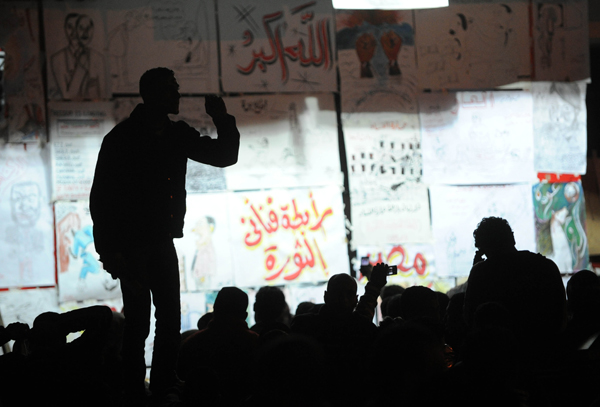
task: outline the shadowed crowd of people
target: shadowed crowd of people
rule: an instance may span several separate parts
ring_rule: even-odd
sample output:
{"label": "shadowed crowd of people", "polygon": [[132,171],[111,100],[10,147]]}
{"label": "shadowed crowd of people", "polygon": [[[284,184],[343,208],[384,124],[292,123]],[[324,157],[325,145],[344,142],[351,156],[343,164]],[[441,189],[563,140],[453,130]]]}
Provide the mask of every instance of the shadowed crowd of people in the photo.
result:
{"label": "shadowed crowd of people", "polygon": [[[127,379],[122,356],[123,330],[127,323],[127,310],[118,313],[100,305],[63,313],[44,312],[35,319],[32,327],[16,322],[0,329],[1,343],[14,340],[13,351],[0,357],[0,402],[2,407],[45,404],[60,406],[231,406],[248,407],[271,406],[476,406],[600,406],[600,339],[600,279],[593,271],[581,270],[570,278],[565,289],[556,264],[540,255],[516,249],[510,225],[502,218],[484,218],[473,234],[478,251],[467,282],[444,294],[422,286],[387,285],[387,264],[376,264],[360,299],[356,279],[346,274],[334,274],[329,280],[321,303],[303,302],[291,313],[281,288],[266,285],[257,292],[255,303],[250,305],[247,294],[237,287],[223,287],[217,295],[212,312],[200,317],[196,328],[182,333],[176,367],[177,381],[157,398],[147,385],[144,398],[133,400],[126,398]],[[248,308],[253,307],[256,324],[247,326]],[[70,343],[65,340],[69,333],[83,331],[82,335]],[[382,318],[375,318],[379,302]],[[152,377],[161,377],[161,372],[153,372]]]}

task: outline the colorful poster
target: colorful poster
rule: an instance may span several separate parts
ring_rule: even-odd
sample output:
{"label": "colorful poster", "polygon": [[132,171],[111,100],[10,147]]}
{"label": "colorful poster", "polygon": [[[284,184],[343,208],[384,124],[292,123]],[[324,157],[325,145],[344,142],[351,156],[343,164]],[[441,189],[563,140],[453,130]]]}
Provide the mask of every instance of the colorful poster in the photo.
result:
{"label": "colorful poster", "polygon": [[259,287],[265,285],[273,285],[295,283],[313,283],[325,281],[333,274],[349,272],[349,264],[344,215],[340,188],[335,186],[321,187],[236,193],[230,206],[232,225],[231,231],[234,250],[235,284],[239,287]]}
{"label": "colorful poster", "polygon": [[529,4],[525,2],[511,3],[454,5],[440,8],[415,11],[415,23],[417,27],[417,56],[419,63],[419,87],[426,89],[475,89],[490,88],[530,79],[532,70],[530,61]]}
{"label": "colorful poster", "polygon": [[106,38],[106,56],[110,64],[110,75],[113,93],[138,93],[138,81],[143,73],[151,68],[164,66],[173,70],[183,93],[217,93],[219,89],[218,59],[215,2],[207,0],[172,0],[167,2],[154,0],[139,0],[127,1],[112,0],[105,2],[107,31]]}
{"label": "colorful poster", "polygon": [[337,91],[337,76],[335,58],[335,38],[332,3],[327,1],[319,0],[309,2],[294,0],[289,0],[285,2],[249,0],[224,0],[219,2],[218,10],[222,82],[225,92],[302,92]]}
{"label": "colorful poster", "polygon": [[225,169],[228,190],[241,190],[273,188],[303,187],[317,185],[341,185],[343,181],[340,164],[337,119],[333,95],[329,94],[305,95],[268,95],[233,97],[225,99],[228,112],[236,117],[237,126],[241,134],[239,159],[236,164]]}
{"label": "colorful poster", "polygon": [[420,115],[422,131],[423,171],[424,182],[430,184],[465,184],[470,185],[515,183],[535,180],[534,162],[532,104],[531,93],[521,91],[477,92],[438,93],[424,94],[420,100]]}
{"label": "colorful poster", "polygon": [[533,200],[535,212],[536,245],[537,251],[555,262],[561,272],[566,273],[590,268],[588,244],[586,232],[586,214],[584,194],[581,182],[556,183],[542,182],[533,186]]}
{"label": "colorful poster", "polygon": [[586,94],[587,82],[532,82],[535,159],[535,171],[544,172],[570,174],[585,174],[587,165],[587,121]]}
{"label": "colorful poster", "polygon": [[114,126],[115,122],[112,115],[113,106],[111,102],[51,102],[48,106],[50,121],[50,145],[52,169],[53,200],[68,200],[87,199],[91,190],[97,158],[103,138]]}
{"label": "colorful poster", "polygon": [[230,228],[230,222],[235,218],[229,216],[229,202],[234,199],[233,194],[219,193],[209,193],[188,195],[184,229],[184,238],[174,240],[180,261],[185,271],[186,279],[186,286],[188,291],[210,290],[217,290],[224,286],[234,285],[234,280],[232,258],[237,255],[232,249],[232,238]]}
{"label": "colorful poster", "polygon": [[493,216],[507,219],[513,231],[517,249],[536,252],[534,224],[533,205],[530,196],[531,184],[515,184],[513,185],[481,186],[430,186],[432,222],[435,249],[436,269],[438,277],[455,277],[468,276],[471,269],[475,252],[473,233],[480,221],[485,217]]}
{"label": "colorful poster", "polygon": [[4,52],[4,64],[2,72],[2,91],[0,97],[4,99],[4,106],[0,106],[0,137],[7,137],[8,141],[20,143],[27,142],[46,141],[46,124],[44,90],[42,75],[42,62],[40,53],[38,3],[31,1],[9,1],[0,3],[0,13],[3,17],[0,23],[3,27],[0,42],[0,46]]}
{"label": "colorful poster", "polygon": [[361,245],[401,242],[426,242],[431,240],[428,197],[426,186],[421,183],[422,175],[422,164],[419,119],[416,114],[394,113],[364,113],[342,113],[342,121],[349,177],[352,227],[352,239],[354,244]]}
{"label": "colorful poster", "polygon": [[55,286],[53,223],[52,209],[49,198],[48,175],[42,159],[42,150],[34,145],[14,145],[8,144],[0,148],[0,242],[0,256],[2,263],[0,270],[0,287]]}
{"label": "colorful poster", "polygon": [[588,2],[580,0],[543,2],[537,0],[532,3],[533,23],[534,58],[535,64],[534,77],[536,81],[576,81],[590,78],[589,34],[588,29]]}
{"label": "colorful poster", "polygon": [[336,44],[337,44],[341,94],[343,98],[342,111],[378,112],[382,105],[377,103],[383,98],[388,99],[385,105],[391,111],[417,113],[417,69],[414,32],[413,12],[401,10],[336,10]]}
{"label": "colorful poster", "polygon": [[[48,100],[96,100],[109,98],[108,65],[106,50],[106,39],[104,27],[104,20],[100,9],[88,3],[89,9],[78,3],[67,4],[55,2],[45,2],[44,7],[44,21],[47,64]],[[70,8],[74,6],[79,8]]]}
{"label": "colorful poster", "polygon": [[89,202],[83,201],[56,202],[54,207],[56,225],[55,229],[56,235],[56,246],[59,300],[61,302],[89,300],[103,300],[121,297],[119,280],[115,280],[103,268],[99,260],[99,256],[95,251],[93,231],[93,223],[89,211]]}
{"label": "colorful poster", "polygon": [[421,285],[425,282],[436,279],[434,246],[426,244],[388,244],[377,246],[357,246],[357,260],[355,270],[360,278],[359,281],[366,284],[367,280],[360,272],[361,261],[363,257],[368,257],[369,265],[374,266],[378,263],[383,263],[397,266],[397,274],[388,276],[387,281],[388,286],[394,284],[404,286]]}

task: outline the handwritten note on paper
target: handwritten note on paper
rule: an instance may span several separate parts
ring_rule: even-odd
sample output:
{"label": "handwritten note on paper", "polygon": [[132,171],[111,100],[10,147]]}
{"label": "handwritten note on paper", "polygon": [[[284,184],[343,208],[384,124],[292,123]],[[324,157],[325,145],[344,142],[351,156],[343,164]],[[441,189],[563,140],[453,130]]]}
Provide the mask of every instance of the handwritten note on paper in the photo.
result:
{"label": "handwritten note on paper", "polygon": [[359,245],[391,243],[426,242],[431,239],[427,188],[421,183],[422,175],[421,144],[419,130],[419,122],[417,114],[391,113],[342,113],[342,122],[347,156],[351,204],[351,217],[353,228],[353,243]]}
{"label": "handwritten note on paper", "polygon": [[472,89],[491,88],[524,80],[531,79],[529,20],[528,2],[512,3],[453,5],[445,8],[415,10],[415,23],[418,28],[416,41],[419,66],[419,87],[429,89]]}
{"label": "handwritten note on paper", "polygon": [[97,158],[103,138],[112,128],[115,124],[112,114],[113,107],[111,102],[53,102],[49,104],[51,156],[52,170],[53,200],[66,200],[87,199],[92,185]]}
{"label": "handwritten note on paper", "polygon": [[535,71],[535,81],[578,81],[590,78],[589,34],[588,29],[588,2],[579,0],[571,1],[556,1],[546,2],[537,0],[532,3]]}
{"label": "handwritten note on paper", "polygon": [[112,278],[103,268],[99,260],[99,256],[95,250],[92,220],[90,214],[87,200],[60,202],[55,202],[56,236],[56,243],[59,297],[60,302],[89,300],[93,299],[100,300],[116,298],[121,296],[119,281]]}
{"label": "handwritten note on paper", "polygon": [[148,69],[160,66],[165,66],[173,70],[183,93],[214,93],[219,92],[217,35],[214,2],[207,0],[173,0],[166,2],[142,0],[131,0],[125,4],[119,0],[104,1],[102,6],[106,9],[106,56],[110,62],[110,74],[113,93],[137,93],[139,77]]}
{"label": "handwritten note on paper", "polygon": [[587,127],[586,90],[587,84],[583,82],[532,82],[535,154],[535,168],[537,172],[544,172],[568,174],[585,174],[587,165]]}
{"label": "handwritten note on paper", "polygon": [[473,232],[482,218],[492,216],[505,218],[509,223],[514,233],[517,249],[524,250],[536,251],[534,225],[533,204],[530,196],[531,184],[516,184],[512,185],[482,186],[441,186],[435,185],[430,187],[432,223],[435,245],[436,267],[438,276],[468,276],[471,268],[476,249],[474,245]]}
{"label": "handwritten note on paper", "polygon": [[34,145],[28,145],[26,151],[23,145],[7,144],[0,148],[0,243],[0,256],[2,263],[0,270],[0,287],[55,286],[53,223],[52,207],[50,206],[47,168],[43,162],[40,148]]}
{"label": "handwritten note on paper", "polygon": [[342,181],[339,154],[338,131],[334,100],[332,94],[304,94],[302,95],[269,95],[232,97],[225,100],[229,112],[236,117],[236,122],[241,134],[239,159],[237,164],[225,169],[228,189],[241,190],[270,188],[301,187],[319,185],[341,185]]}
{"label": "handwritten note on paper", "polygon": [[174,241],[178,254],[180,265],[185,274],[186,287],[188,291],[217,290],[224,286],[234,285],[233,277],[233,262],[234,252],[232,251],[230,225],[233,218],[229,216],[229,201],[233,199],[233,193],[207,193],[205,194],[190,194],[187,198],[187,209],[183,231],[184,237]]}
{"label": "handwritten note on paper", "polygon": [[276,190],[242,193],[236,193],[231,209],[232,231],[234,238],[233,247],[239,247],[234,257],[236,286],[253,287],[269,284],[320,282],[328,280],[331,274],[347,272],[349,264],[345,228],[345,216],[339,187],[333,186],[287,190]]}
{"label": "handwritten note on paper", "polygon": [[343,99],[343,111],[377,112],[382,107],[375,104],[387,95],[391,100],[386,104],[392,111],[410,112],[417,113],[417,68],[414,35],[413,12],[401,10],[336,10],[336,39],[340,77],[340,86]]}
{"label": "handwritten note on paper", "polygon": [[423,173],[425,182],[431,184],[463,184],[472,185],[529,182],[535,178],[534,165],[532,107],[532,98],[529,92],[516,91],[512,92],[458,92],[454,94],[423,94],[420,100],[420,113],[422,133]]}
{"label": "handwritten note on paper", "polygon": [[331,91],[337,90],[333,12],[331,2],[319,0],[314,1],[290,0],[283,2],[271,0],[267,1],[252,0],[241,3],[235,0],[227,0],[219,2],[219,15],[222,79],[224,90],[228,92],[298,92]]}

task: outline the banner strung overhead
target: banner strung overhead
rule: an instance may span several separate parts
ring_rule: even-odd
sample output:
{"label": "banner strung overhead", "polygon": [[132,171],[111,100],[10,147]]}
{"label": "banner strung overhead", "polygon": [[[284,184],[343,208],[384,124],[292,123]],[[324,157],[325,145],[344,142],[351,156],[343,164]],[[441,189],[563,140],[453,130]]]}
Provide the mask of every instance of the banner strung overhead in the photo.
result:
{"label": "banner strung overhead", "polygon": [[424,182],[431,184],[465,184],[470,185],[515,183],[535,181],[532,111],[532,98],[529,92],[513,91],[479,92],[458,92],[454,94],[431,93],[422,95],[419,103],[422,132],[423,168]]}
{"label": "banner strung overhead", "polygon": [[223,89],[227,92],[292,92],[337,91],[337,81],[335,55],[335,38],[332,2],[322,0],[312,1],[295,0],[277,1],[253,0],[241,2],[237,0],[221,0],[218,11]]}
{"label": "banner strung overhead", "polygon": [[286,190],[261,191],[235,194],[231,209],[233,247],[236,248],[234,257],[236,285],[241,287],[327,281],[332,274],[349,273],[349,264],[342,199],[339,187],[332,186]]}
{"label": "banner strung overhead", "polygon": [[433,233],[435,241],[435,254],[437,275],[441,277],[448,276],[459,277],[468,275],[471,269],[475,252],[473,233],[480,221],[485,217],[494,216],[506,219],[513,230],[517,249],[536,252],[534,225],[533,204],[529,192],[532,184],[516,184],[514,185],[482,186],[430,186],[432,222]]}

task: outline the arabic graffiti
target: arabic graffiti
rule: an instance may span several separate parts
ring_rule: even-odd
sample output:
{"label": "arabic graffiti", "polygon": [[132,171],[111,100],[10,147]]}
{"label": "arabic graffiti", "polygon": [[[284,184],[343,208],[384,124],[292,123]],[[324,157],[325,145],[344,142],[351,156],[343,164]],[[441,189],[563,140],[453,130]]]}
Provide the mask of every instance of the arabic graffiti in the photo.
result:
{"label": "arabic graffiti", "polygon": [[245,228],[244,244],[246,248],[253,250],[262,246],[265,258],[264,267],[266,272],[264,281],[272,281],[280,277],[287,281],[297,280],[307,267],[311,269],[319,268],[327,274],[328,267],[318,242],[326,237],[326,230],[324,226],[326,219],[333,215],[333,210],[330,206],[320,212],[313,193],[309,191],[310,208],[306,209],[299,208],[296,199],[291,199],[291,203],[278,204],[269,194],[264,205],[252,202],[248,198],[244,201],[248,215],[241,218],[241,223]]}
{"label": "arabic graffiti", "polygon": [[[253,49],[251,61],[246,65],[237,65],[238,72],[244,75],[251,75],[257,67],[263,72],[267,72],[267,66],[279,62],[281,70],[281,82],[286,84],[290,76],[288,65],[288,61],[299,62],[302,67],[322,67],[326,70],[330,70],[333,65],[333,55],[330,36],[330,17],[325,18],[314,21],[316,13],[310,9],[318,3],[313,1],[296,7],[290,10],[292,16],[299,14],[301,27],[305,28],[291,30],[294,40],[299,37],[296,43],[286,46],[283,42],[288,26],[283,10],[263,15],[262,21],[264,30],[267,36],[270,50],[266,51],[261,47],[259,51]],[[243,32],[243,46],[248,47],[254,43],[254,33],[249,29]]]}
{"label": "arabic graffiti", "polygon": [[[416,276],[420,278],[426,278],[430,273],[430,267],[428,267],[430,263],[422,252],[418,251],[414,255],[411,262],[411,254],[412,250],[402,245],[394,245],[385,255],[383,250],[367,253],[366,257],[369,257],[369,262],[373,267],[378,263],[385,263],[391,265],[397,265],[398,269],[398,275],[402,277],[412,277],[416,272]],[[359,280],[363,278],[362,274]]]}

